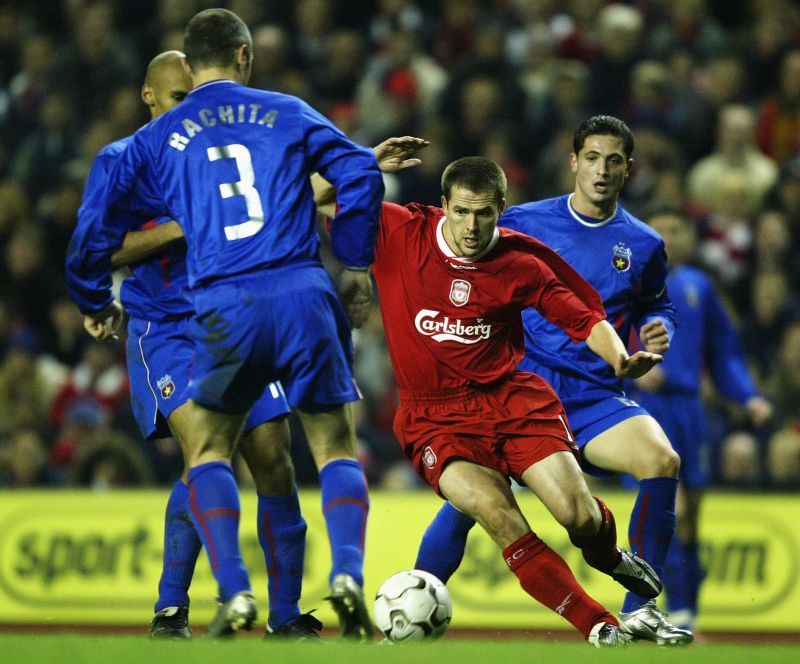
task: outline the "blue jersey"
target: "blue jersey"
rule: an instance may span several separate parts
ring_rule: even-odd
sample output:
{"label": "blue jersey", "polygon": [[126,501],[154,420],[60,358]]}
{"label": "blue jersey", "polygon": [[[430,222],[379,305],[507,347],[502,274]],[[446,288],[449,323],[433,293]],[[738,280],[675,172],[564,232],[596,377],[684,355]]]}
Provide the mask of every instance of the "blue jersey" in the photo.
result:
{"label": "blue jersey", "polygon": [[665,381],[661,391],[699,395],[702,371],[707,368],[716,387],[723,396],[742,405],[758,393],[750,376],[735,328],[722,305],[708,276],[698,269],[687,266],[679,266],[670,272],[667,281],[670,296],[676,307],[680,329],[675,335],[660,367],[664,373]]}
{"label": "blue jersey", "polygon": [[[575,212],[569,204],[570,195],[511,207],[500,218],[499,224],[538,239],[553,249],[599,292],[609,320],[624,341],[628,339],[631,330],[657,318],[664,322],[671,336],[675,326],[675,310],[667,295],[665,283],[667,268],[664,244],[658,234],[618,205],[614,217],[603,221],[592,220]],[[588,396],[594,392],[621,391],[622,384],[608,363],[591,351],[585,342],[574,343],[565,333],[531,308],[523,312],[526,354],[519,368],[536,373],[550,382],[564,402],[575,396]]]}
{"label": "blue jersey", "polygon": [[124,235],[109,214],[109,208],[133,189],[137,181],[144,181],[146,189],[159,192],[169,215],[180,223],[186,236],[188,277],[190,289],[223,279],[289,265],[320,265],[315,205],[308,175],[317,170],[336,187],[339,212],[331,233],[333,252],[346,266],[363,267],[371,263],[384,182],[371,150],[357,146],[317,112],[296,97],[249,88],[228,80],[216,80],[195,88],[180,105],[138,130],[107,177],[104,185],[87,197],[79,212],[80,221],[95,229],[96,235],[70,268],[95,281],[97,293],[83,311],[97,312],[109,303],[109,280],[102,274],[106,259]]}
{"label": "blue jersey", "polygon": [[[126,309],[133,316],[149,320],[159,320],[190,315],[194,311],[186,290],[187,280],[186,274],[185,243],[178,240],[156,256],[129,266],[133,276],[124,280],[121,287],[120,298]],[[169,216],[153,217],[164,212],[160,204],[148,213],[144,213],[144,205],[155,204],[154,197],[142,192],[141,188],[137,188],[126,203],[130,210],[119,204],[115,208],[115,223],[133,231],[143,230],[169,220]],[[103,148],[96,157],[86,182],[84,198],[102,185],[112,167],[132,139],[128,137],[115,142]],[[87,234],[91,235],[92,229],[85,225],[85,218],[79,222],[74,233],[75,242],[83,244]]]}

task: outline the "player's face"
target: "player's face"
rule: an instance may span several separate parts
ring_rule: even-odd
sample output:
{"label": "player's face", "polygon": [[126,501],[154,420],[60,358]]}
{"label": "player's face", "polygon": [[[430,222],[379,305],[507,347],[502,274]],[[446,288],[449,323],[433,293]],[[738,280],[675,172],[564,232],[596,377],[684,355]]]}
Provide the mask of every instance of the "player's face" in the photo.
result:
{"label": "player's face", "polygon": [[614,211],[618,197],[631,167],[632,160],[626,156],[622,140],[614,136],[602,135],[590,135],[586,139],[582,148],[578,154],[572,153],[570,157],[571,170],[576,176],[576,186],[572,204],[577,211],[588,216],[604,218]]}
{"label": "player's face", "polygon": [[499,217],[505,206],[505,200],[498,203],[493,192],[475,192],[459,186],[452,186],[449,198],[442,197],[442,206],[446,216],[443,232],[445,241],[457,256],[470,257],[480,254],[491,242]]}
{"label": "player's face", "polygon": [[191,80],[179,61],[174,64],[170,64],[163,67],[154,78],[153,83],[149,86],[152,97],[151,113],[153,118],[158,117],[183,101],[192,87]]}
{"label": "player's face", "polygon": [[693,228],[688,221],[672,214],[659,214],[647,220],[649,224],[664,240],[669,266],[679,265],[690,259],[694,251],[695,245],[695,236]]}

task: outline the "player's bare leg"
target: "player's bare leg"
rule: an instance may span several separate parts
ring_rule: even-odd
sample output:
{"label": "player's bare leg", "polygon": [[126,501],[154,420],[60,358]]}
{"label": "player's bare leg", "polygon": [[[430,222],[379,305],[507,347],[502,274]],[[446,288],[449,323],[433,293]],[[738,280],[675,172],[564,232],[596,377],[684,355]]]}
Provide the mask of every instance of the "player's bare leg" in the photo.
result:
{"label": "player's bare leg", "polygon": [[[629,525],[629,538],[632,550],[652,565],[658,574],[662,574],[668,550],[675,528],[675,499],[680,460],[659,424],[650,416],[640,415],[623,421],[606,430],[587,443],[583,449],[584,458],[595,466],[615,472],[632,474],[639,482],[639,491]],[[679,629],[670,623],[652,600],[640,594],[629,593],[626,597],[620,619],[625,629],[638,638],[651,640],[663,645],[685,645],[692,641],[691,631]]]}
{"label": "player's bare leg", "polygon": [[330,600],[339,618],[341,636],[349,638],[371,640],[374,636],[374,628],[367,609],[363,593],[363,565],[365,532],[369,505],[365,477],[357,459],[355,427],[352,404],[347,404],[327,411],[315,413],[299,412],[300,418],[313,456],[320,475],[323,514],[326,520],[331,548],[332,568],[329,580],[331,588]]}
{"label": "player's bare leg", "polygon": [[290,452],[291,438],[287,416],[282,418],[264,423],[242,435],[238,448],[250,470],[258,493],[262,495],[289,495],[295,488],[295,473]]}
{"label": "player's bare leg", "polygon": [[590,643],[599,646],[624,645],[628,639],[619,629],[617,620],[603,607],[589,596],[579,584],[565,562],[534,534],[520,510],[506,479],[497,471],[462,460],[453,460],[446,466],[439,480],[439,490],[456,508],[468,514],[482,526],[502,550],[504,559],[513,573],[517,576],[523,589],[535,599],[561,615],[578,629]]}
{"label": "player's bare leg", "polygon": [[590,494],[579,465],[571,452],[561,451],[550,455],[529,467],[522,475],[522,480],[538,497],[560,524],[567,530],[573,543],[581,549],[585,560],[593,567],[609,575],[626,588],[651,597],[657,596],[661,590],[661,583],[657,575],[645,561],[617,546],[614,516],[604,503]]}
{"label": "player's bare leg", "polygon": [[287,416],[277,419],[263,423],[242,435],[239,445],[239,449],[253,476],[258,496],[258,536],[265,558],[268,581],[268,595],[270,610],[266,637],[282,637],[294,641],[317,640],[323,624],[310,613],[301,614],[299,609],[304,561],[306,523],[301,514],[296,491],[295,474],[290,452],[291,438]]}
{"label": "player's bare leg", "polygon": [[593,465],[612,472],[630,474],[638,480],[656,477],[667,477],[676,478],[680,467],[680,458],[674,450],[660,425],[650,416],[640,415],[622,421],[599,434],[586,444],[582,451],[583,456]]}

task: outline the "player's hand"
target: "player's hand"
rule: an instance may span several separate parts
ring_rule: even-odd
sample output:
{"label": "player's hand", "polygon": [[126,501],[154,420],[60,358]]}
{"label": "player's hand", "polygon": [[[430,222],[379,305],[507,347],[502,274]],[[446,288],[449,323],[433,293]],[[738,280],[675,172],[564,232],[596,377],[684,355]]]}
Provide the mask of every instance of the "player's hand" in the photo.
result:
{"label": "player's hand", "polygon": [[420,165],[421,160],[412,156],[419,150],[428,146],[430,142],[424,139],[410,136],[389,138],[372,149],[374,153],[381,172],[395,172]]}
{"label": "player's hand", "polygon": [[355,330],[359,328],[367,321],[372,301],[372,283],[369,271],[362,271],[345,269],[340,276],[338,286],[338,293],[348,319]]}
{"label": "player's hand", "polygon": [[771,403],[762,397],[756,396],[750,399],[746,404],[746,409],[751,420],[755,426],[762,426],[772,415],[773,411],[773,407]]}
{"label": "player's hand", "polygon": [[641,377],[656,365],[663,361],[663,356],[653,353],[645,351],[640,351],[629,357],[620,354],[617,362],[615,366],[615,373],[618,378],[627,379],[633,379]]}
{"label": "player's hand", "polygon": [[115,300],[107,307],[102,311],[92,315],[84,315],[84,329],[95,339],[102,342],[119,339],[117,333],[123,318],[124,311],[120,303]]}
{"label": "player's hand", "polygon": [[666,379],[664,372],[659,366],[654,366],[647,373],[637,379],[636,382],[636,387],[645,391],[654,393],[660,391],[664,384]]}
{"label": "player's hand", "polygon": [[641,327],[640,332],[640,338],[645,350],[651,353],[662,354],[670,348],[668,330],[665,324],[659,319],[649,322]]}

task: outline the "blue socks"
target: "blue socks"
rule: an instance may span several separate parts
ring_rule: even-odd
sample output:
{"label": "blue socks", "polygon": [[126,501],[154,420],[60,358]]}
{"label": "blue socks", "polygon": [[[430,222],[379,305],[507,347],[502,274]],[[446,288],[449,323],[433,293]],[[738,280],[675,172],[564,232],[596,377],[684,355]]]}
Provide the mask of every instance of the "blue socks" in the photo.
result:
{"label": "blue socks", "polygon": [[667,558],[664,577],[664,584],[667,595],[667,603],[669,612],[675,617],[680,616],[684,618],[679,626],[692,628],[693,618],[697,615],[699,591],[704,575],[700,560],[698,542],[685,542],[676,537],[672,541]]}
{"label": "blue socks", "polygon": [[202,544],[188,513],[188,505],[189,489],[183,482],[179,481],[173,487],[166,507],[164,533],[164,554],[162,572],[158,588],[158,599],[155,605],[155,613],[170,606],[189,607],[188,591]]}
{"label": "blue socks", "polygon": [[218,588],[220,601],[225,602],[238,592],[250,590],[250,582],[240,551],[238,530],[240,515],[240,505],[237,485],[231,466],[224,462],[209,462],[190,469],[188,476],[189,500],[189,512],[197,532],[205,547]]}
{"label": "blue socks", "polygon": [[300,615],[299,602],[301,594],[304,565],[306,523],[301,514],[296,488],[289,496],[258,496],[258,541],[264,552],[266,565],[269,602],[269,626],[274,630]]}
{"label": "blue socks", "polygon": [[470,517],[455,508],[446,500],[426,530],[421,542],[414,568],[429,572],[446,584],[462,561],[469,532],[476,522]]}
{"label": "blue socks", "polygon": [[363,586],[363,565],[365,532],[369,506],[366,481],[361,465],[356,460],[341,459],[332,461],[325,465],[319,474],[322,498],[322,509],[326,522],[331,549],[332,567],[329,582],[338,574],[345,573],[350,575],[359,585]]}
{"label": "blue socks", "polygon": [[[675,511],[675,502],[678,484],[678,478],[656,477],[639,481],[639,492],[630,519],[628,535],[632,551],[650,564],[661,577],[663,575],[666,557],[675,529],[676,518]],[[622,612],[630,612],[644,605],[650,600],[628,592],[623,603]]]}

